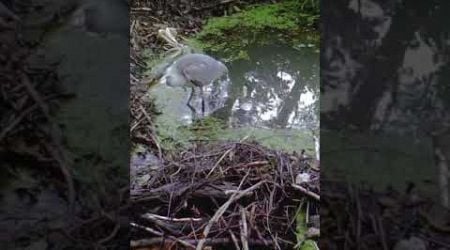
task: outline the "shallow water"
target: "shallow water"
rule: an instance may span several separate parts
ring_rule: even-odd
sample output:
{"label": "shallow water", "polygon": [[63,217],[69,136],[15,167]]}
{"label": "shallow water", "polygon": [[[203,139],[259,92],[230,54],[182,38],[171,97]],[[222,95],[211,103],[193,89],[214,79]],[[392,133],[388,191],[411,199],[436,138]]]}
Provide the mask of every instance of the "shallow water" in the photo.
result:
{"label": "shallow water", "polygon": [[228,119],[232,127],[247,125],[248,126],[271,128],[312,128],[318,121],[317,112],[319,96],[319,56],[313,48],[307,48],[293,49],[286,46],[266,46],[249,51],[251,61],[241,61],[230,65],[230,71],[231,87],[230,96],[222,110],[215,111],[218,117]]}
{"label": "shallow water", "polygon": [[[248,52],[249,60],[240,60],[227,64],[229,75],[228,79],[219,81],[204,88],[205,110],[205,116],[211,116],[224,120],[230,129],[235,132],[244,130],[252,135],[262,139],[281,137],[292,141],[292,148],[302,147],[311,147],[314,152],[312,135],[305,144],[305,138],[301,138],[301,143],[294,138],[303,132],[307,132],[311,129],[318,127],[319,122],[318,115],[320,90],[319,85],[319,52],[313,45],[304,44],[294,48],[283,45],[272,45],[254,48]],[[162,112],[157,123],[169,126],[191,123],[195,117],[202,117],[201,96],[198,89],[191,103],[193,109],[188,107],[187,102],[192,90],[179,87],[174,88],[161,83],[152,88],[149,92]]]}

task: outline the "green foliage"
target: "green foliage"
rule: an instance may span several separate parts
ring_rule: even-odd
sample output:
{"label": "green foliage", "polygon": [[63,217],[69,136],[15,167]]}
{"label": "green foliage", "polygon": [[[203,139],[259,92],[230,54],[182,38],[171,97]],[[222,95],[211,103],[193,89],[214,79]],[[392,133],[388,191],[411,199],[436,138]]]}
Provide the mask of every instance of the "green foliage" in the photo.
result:
{"label": "green foliage", "polygon": [[297,242],[298,242],[295,248],[301,250],[314,250],[318,249],[316,243],[312,240],[306,238],[305,235],[307,232],[308,228],[306,224],[306,216],[305,202],[301,202],[298,209],[296,217],[296,228]]}
{"label": "green foliage", "polygon": [[190,140],[193,136],[191,132],[186,127],[182,126],[177,126],[173,121],[167,120],[163,121],[159,120],[161,121],[157,121],[157,138],[160,143],[160,146],[166,151],[170,152],[174,152],[178,149],[188,147],[190,144]]}
{"label": "green foliage", "polygon": [[226,125],[224,121],[223,120],[212,117],[205,117],[205,118],[197,121],[190,127],[190,131],[195,135],[195,139],[200,140],[217,140],[221,139],[225,129],[226,129]]}
{"label": "green foliage", "polygon": [[302,250],[316,250],[318,249],[316,244],[313,240],[307,239],[309,240],[305,240],[302,245],[301,245],[299,249]]}
{"label": "green foliage", "polygon": [[317,44],[319,40],[316,27],[319,16],[319,6],[317,0],[287,0],[282,2],[273,4],[255,5],[245,10],[229,16],[211,18],[203,28],[190,42],[203,50],[209,51],[213,53],[220,53],[229,60],[248,58],[244,52],[250,45],[262,45],[266,44],[270,41],[277,40],[294,45],[300,41]]}
{"label": "green foliage", "polygon": [[158,141],[163,149],[169,152],[173,152],[191,146],[193,141],[208,141],[223,140],[238,141],[245,137],[249,140],[256,141],[269,148],[289,152],[297,151],[304,148],[308,154],[314,155],[314,143],[308,131],[297,131],[256,128],[227,128],[226,124],[223,120],[211,117],[207,117],[197,121],[190,125],[182,126],[170,119],[165,120],[161,119],[156,119]]}
{"label": "green foliage", "polygon": [[186,148],[190,146],[192,141],[205,140],[218,140],[222,138],[223,131],[226,127],[224,122],[219,119],[211,117],[206,117],[206,118],[199,120],[188,126],[179,126],[175,121],[167,119],[168,120],[158,119],[157,122],[157,135],[163,149],[169,151],[175,152],[180,149]]}
{"label": "green foliage", "polygon": [[305,235],[307,231],[306,218],[306,212],[304,206],[306,205],[304,201],[302,201],[298,209],[296,219],[296,227],[297,241],[300,245],[305,239]]}
{"label": "green foliage", "polygon": [[289,152],[298,151],[301,149],[305,149],[307,153],[313,155],[314,153],[314,143],[308,131],[297,130],[281,129],[254,128],[250,127],[243,127],[241,128],[236,128],[224,130],[221,134],[221,138],[233,141],[241,139],[245,137],[252,141],[256,141],[267,147],[272,149],[281,150],[285,152]]}

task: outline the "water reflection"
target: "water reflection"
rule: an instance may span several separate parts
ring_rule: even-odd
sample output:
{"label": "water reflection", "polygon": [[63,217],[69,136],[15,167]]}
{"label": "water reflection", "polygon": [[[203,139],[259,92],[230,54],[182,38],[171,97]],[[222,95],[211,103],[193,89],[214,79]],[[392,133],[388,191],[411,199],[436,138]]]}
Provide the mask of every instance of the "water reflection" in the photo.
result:
{"label": "water reflection", "polygon": [[[198,87],[193,89],[190,87],[170,87],[164,81],[151,88],[149,93],[150,97],[154,99],[155,103],[162,113],[160,117],[164,120],[169,120],[183,124],[190,124],[192,121],[200,116],[208,116],[225,105],[225,103],[229,95],[230,81],[224,78],[203,87],[203,99],[205,103],[205,113],[202,112],[202,96]],[[189,105],[188,102],[193,90],[194,92]]]}
{"label": "water reflection", "polygon": [[[297,50],[282,46],[269,46],[255,49],[249,52],[251,60],[247,62],[238,62],[230,67],[230,72],[233,88],[228,104],[230,109],[228,117],[233,126],[250,126],[274,128],[310,128],[318,124],[318,118],[316,110],[318,106],[319,87],[318,66],[318,56],[312,48],[302,48]],[[227,117],[223,113],[218,116]]]}
{"label": "water reflection", "polygon": [[[390,189],[405,190],[412,182],[419,192],[434,200],[440,200],[443,206],[449,207],[447,180],[436,176],[447,176],[447,170],[442,170],[441,166],[450,155],[450,122],[449,59],[448,55],[450,40],[447,23],[450,6],[448,1],[400,1],[366,1],[348,0],[344,1],[330,1],[322,14],[326,17],[322,26],[327,27],[322,40],[323,45],[321,74],[322,78],[322,136],[325,154],[324,162],[326,175],[334,177],[339,171],[349,180],[356,184],[365,183],[379,190]],[[358,148],[350,151],[346,148]]]}
{"label": "water reflection", "polygon": [[[230,83],[228,78],[217,81],[203,87],[203,99],[205,102],[205,111],[204,115],[206,116],[212,113],[216,110],[224,106],[225,105],[225,101],[228,97],[228,91]],[[201,108],[202,97],[199,90],[194,90],[194,95],[192,99],[191,104],[187,106],[191,109],[193,117],[201,113],[202,107]]]}

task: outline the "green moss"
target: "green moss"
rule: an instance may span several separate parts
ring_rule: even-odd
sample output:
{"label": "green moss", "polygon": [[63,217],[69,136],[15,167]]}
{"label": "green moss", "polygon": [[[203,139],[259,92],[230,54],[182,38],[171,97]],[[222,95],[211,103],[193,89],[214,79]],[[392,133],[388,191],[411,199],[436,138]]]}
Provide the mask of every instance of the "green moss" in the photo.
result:
{"label": "green moss", "polygon": [[164,150],[172,152],[186,148],[192,145],[192,142],[201,141],[210,141],[223,140],[238,141],[245,137],[250,141],[256,141],[269,148],[289,152],[297,151],[304,148],[308,154],[314,155],[314,143],[308,131],[302,131],[281,129],[279,130],[275,129],[253,128],[246,127],[240,128],[227,128],[226,121],[212,117],[207,117],[197,121],[192,124],[180,126],[175,120],[167,119],[163,117],[156,118],[157,136],[161,146]]}
{"label": "green moss", "polygon": [[156,121],[157,129],[157,135],[158,139],[161,143],[161,147],[165,150],[175,152],[181,149],[187,148],[192,145],[192,141],[207,140],[220,140],[226,128],[225,122],[219,119],[211,117],[206,117],[193,123],[194,124],[180,126],[175,120],[167,119],[159,119],[163,117],[159,117]]}
{"label": "green moss", "polygon": [[316,27],[319,15],[318,0],[287,0],[279,3],[260,5],[256,5],[235,14],[228,16],[211,18],[203,28],[204,29],[192,39],[190,39],[190,43],[203,50],[215,53],[219,53],[230,60],[239,59],[245,59],[247,56],[242,52],[252,45],[263,45],[275,40],[294,45],[300,42],[318,44],[319,38]]}
{"label": "green moss", "polygon": [[306,240],[305,240],[302,245],[301,244],[300,250],[318,250],[317,245],[313,240],[308,240],[310,239]]}
{"label": "green moss", "polygon": [[314,143],[312,139],[310,134],[306,131],[299,130],[279,129],[254,128],[250,127],[243,127],[241,128],[236,128],[224,130],[222,134],[221,133],[221,138],[233,141],[240,140],[245,137],[252,141],[256,141],[267,147],[272,149],[281,150],[287,152],[299,151],[299,149],[305,149],[307,153],[313,155],[314,153]]}

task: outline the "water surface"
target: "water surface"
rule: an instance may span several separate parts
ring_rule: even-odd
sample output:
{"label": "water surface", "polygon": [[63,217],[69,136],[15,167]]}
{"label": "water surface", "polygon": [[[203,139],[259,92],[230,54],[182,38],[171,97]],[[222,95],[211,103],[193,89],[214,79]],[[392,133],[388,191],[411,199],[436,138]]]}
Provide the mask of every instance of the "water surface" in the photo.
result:
{"label": "water surface", "polygon": [[[249,133],[258,139],[282,146],[287,143],[288,149],[293,149],[301,147],[313,148],[313,141],[310,130],[318,127],[319,121],[318,117],[319,99],[319,52],[313,45],[304,44],[294,48],[283,45],[271,45],[260,47],[256,47],[248,51],[249,60],[240,60],[230,63],[226,63],[229,70],[229,78],[204,87],[205,109],[205,116],[209,116],[222,119],[226,123],[234,137]],[[192,109],[186,104],[191,93],[192,89],[173,88],[162,83],[153,87],[149,92],[163,113],[158,119],[157,123],[161,126],[170,126],[191,123],[195,117],[201,116],[201,97],[198,90],[191,103]]]}

